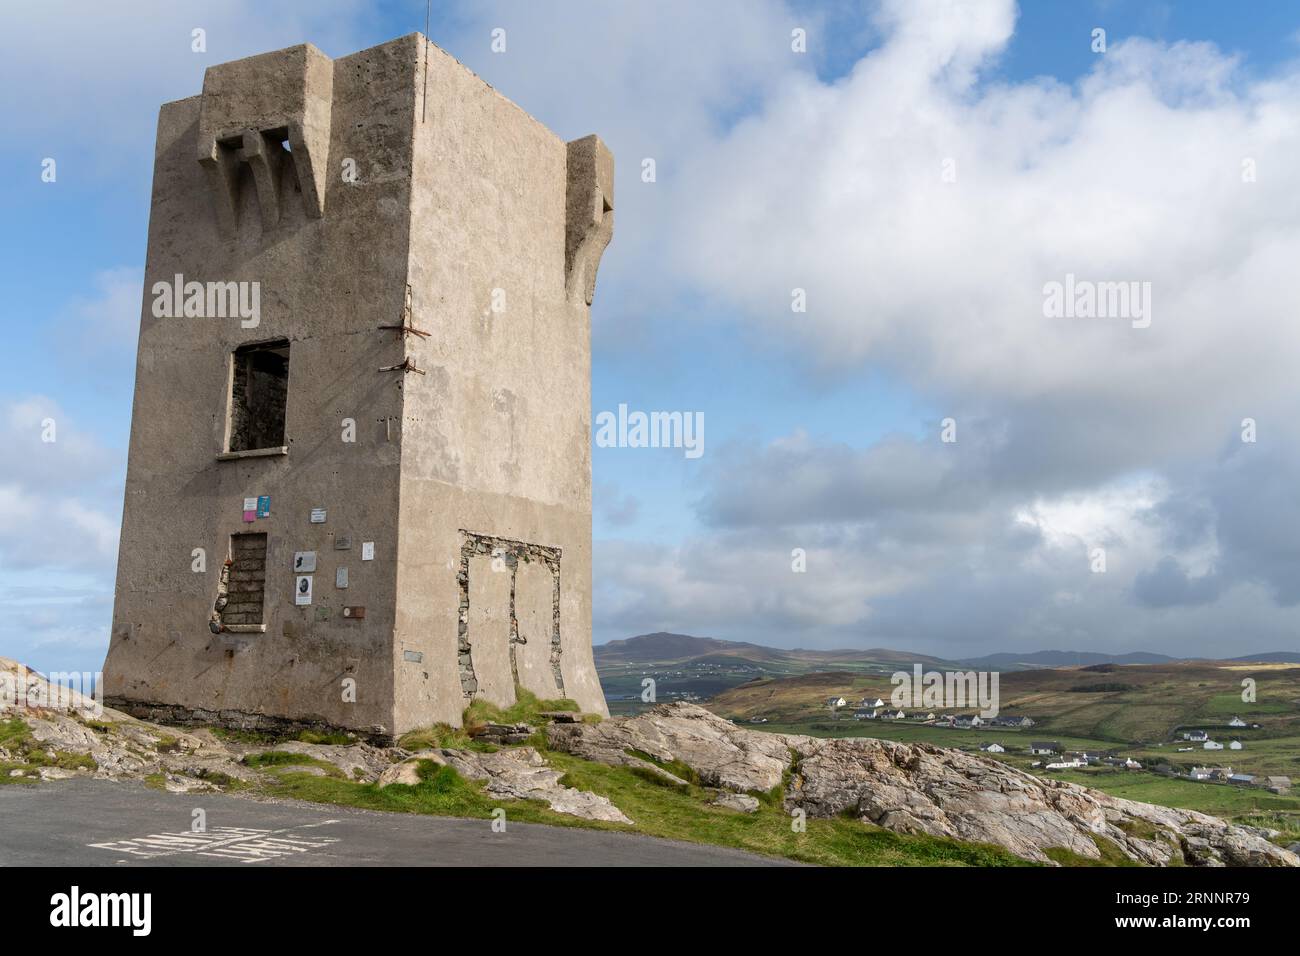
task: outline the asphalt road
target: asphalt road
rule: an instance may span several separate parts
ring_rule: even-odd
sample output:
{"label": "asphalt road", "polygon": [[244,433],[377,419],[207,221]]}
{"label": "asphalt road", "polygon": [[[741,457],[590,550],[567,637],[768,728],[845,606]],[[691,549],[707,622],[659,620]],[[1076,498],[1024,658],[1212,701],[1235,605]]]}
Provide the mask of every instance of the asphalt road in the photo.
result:
{"label": "asphalt road", "polygon": [[[493,832],[490,821],[377,812],[296,802],[264,802],[216,793],[168,794],[134,782],[77,779],[28,785],[0,785],[0,866],[385,866],[746,866],[783,865],[781,861],[732,850],[627,834],[511,822],[507,818],[505,832]],[[202,832],[194,832],[195,809],[204,813]]]}

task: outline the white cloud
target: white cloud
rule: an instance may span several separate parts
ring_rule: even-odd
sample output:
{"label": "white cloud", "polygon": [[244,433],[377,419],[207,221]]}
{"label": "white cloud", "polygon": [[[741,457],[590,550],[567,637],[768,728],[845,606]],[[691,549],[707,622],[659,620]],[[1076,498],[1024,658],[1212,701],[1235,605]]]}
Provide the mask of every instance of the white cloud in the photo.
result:
{"label": "white cloud", "polygon": [[[701,290],[742,308],[789,346],[827,364],[876,364],[892,368],[918,387],[967,410],[991,410],[1013,421],[1053,401],[1083,421],[1119,427],[1105,437],[1115,457],[1136,468],[1174,453],[1209,453],[1248,409],[1277,410],[1300,357],[1300,332],[1290,317],[1300,300],[1286,264],[1300,255],[1300,208],[1291,200],[1300,186],[1300,83],[1293,77],[1251,84],[1237,75],[1234,61],[1204,44],[1163,45],[1137,40],[1115,45],[1077,90],[1046,81],[970,87],[970,68],[1004,42],[1011,4],[982,4],[985,22],[964,25],[937,3],[890,5],[886,41],[834,87],[804,77],[777,92],[757,115],[700,153],[676,187],[676,269]],[[1154,319],[1148,330],[1118,319],[1048,319],[1042,314],[1043,285],[1071,273],[1084,279],[1151,281]],[[790,315],[790,289],[807,289],[809,313]],[[1242,161],[1254,159],[1259,181],[1242,183]],[[947,159],[955,161],[956,182],[942,181]]]}
{"label": "white cloud", "polygon": [[0,484],[0,601],[9,611],[0,627],[0,654],[40,668],[97,666],[96,651],[106,646],[111,610],[125,466],[124,455],[106,447],[48,396],[29,396],[0,407],[0,445],[6,462]]}
{"label": "white cloud", "polygon": [[[77,0],[43,0],[37,3],[7,4],[0,41],[0,113],[6,117],[6,140],[25,144],[36,157],[51,156],[59,160],[59,177],[122,175],[124,169],[150,169],[157,116],[160,103],[199,94],[206,66],[312,40],[328,53],[352,53],[365,16],[374,17],[364,0],[286,0],[271,7],[255,0],[133,0],[127,11],[117,4],[82,3]],[[206,30],[206,53],[192,51],[192,30]]]}

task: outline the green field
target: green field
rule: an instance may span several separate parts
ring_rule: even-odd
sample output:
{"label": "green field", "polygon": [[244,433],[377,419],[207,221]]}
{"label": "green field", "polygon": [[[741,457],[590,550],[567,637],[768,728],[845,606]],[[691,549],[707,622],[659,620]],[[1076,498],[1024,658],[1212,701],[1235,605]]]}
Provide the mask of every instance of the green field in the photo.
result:
{"label": "green field", "polygon": [[1288,843],[1300,840],[1300,797],[1276,795],[1264,790],[1223,783],[1199,782],[1150,774],[1108,770],[1062,771],[1044,775],[1091,787],[1121,798],[1202,812],[1239,823],[1268,827],[1282,831],[1286,837],[1278,842]]}

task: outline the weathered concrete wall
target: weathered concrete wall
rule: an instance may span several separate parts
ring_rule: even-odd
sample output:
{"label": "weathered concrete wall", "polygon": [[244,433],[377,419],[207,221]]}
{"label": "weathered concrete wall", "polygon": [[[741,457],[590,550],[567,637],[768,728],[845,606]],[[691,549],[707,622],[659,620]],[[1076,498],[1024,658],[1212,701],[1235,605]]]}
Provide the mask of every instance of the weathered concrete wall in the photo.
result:
{"label": "weathered concrete wall", "polygon": [[[305,46],[211,68],[203,96],[165,105],[160,116],[132,432],[112,640],[105,668],[106,695],[122,701],[316,721],[388,735],[440,721],[458,724],[470,691],[500,704],[513,701],[515,680],[541,696],[570,696],[588,711],[606,712],[591,656],[590,290],[612,223],[612,159],[594,137],[567,145],[448,56],[416,34],[334,61]],[[218,459],[227,447],[231,354],[240,346],[279,339],[291,342],[284,454]],[[265,633],[212,634],[207,627],[230,534],[266,532]],[[243,329],[238,318],[154,318],[151,288],[180,274],[188,281],[255,281],[261,285],[261,325]],[[474,558],[462,630],[462,567],[468,533],[538,546],[559,569],[559,642],[544,638],[548,566],[494,572],[491,559]],[[295,607],[293,555],[316,551],[312,605]],[[271,516],[244,522],[242,501],[270,494]],[[481,688],[463,680],[462,646],[468,635]],[[207,572],[190,571],[193,548],[207,549]],[[406,321],[430,333],[427,338],[383,329]],[[382,371],[408,359],[426,374]],[[343,441],[343,419],[355,420],[355,442]],[[364,619],[342,617],[343,606],[364,606]],[[348,589],[335,589],[337,568],[348,569]],[[512,584],[524,595],[511,621]],[[374,561],[360,560],[365,541],[374,541]],[[344,698],[346,679],[355,679],[356,702]],[[323,525],[308,520],[313,507],[327,510]],[[348,160],[355,162],[355,182],[341,174]]]}
{"label": "weathered concrete wall", "polygon": [[[251,172],[243,167],[236,233],[222,234],[212,181],[196,157],[201,97],[166,104],[160,114],[116,606],[104,681],[109,696],[238,712],[311,717],[347,727],[392,729],[392,648],[400,461],[396,430],[382,421],[401,418],[400,374],[377,372],[401,352],[393,334],[377,328],[399,316],[404,299],[416,41],[408,38],[334,62],[327,162],[334,175],[323,179],[328,215],[312,219],[299,201],[282,201],[279,223],[264,222]],[[218,461],[225,447],[231,353],[239,345],[287,337],[291,348],[285,455]],[[229,536],[246,530],[268,533],[264,634],[211,634],[207,625]],[[181,272],[187,280],[260,282],[261,324],[245,330],[237,318],[154,318],[151,288]],[[294,606],[292,554],[310,549],[319,553],[312,606]],[[219,67],[227,90],[244,83],[258,84],[279,53]],[[271,495],[271,515],[251,523],[242,521],[242,500],[253,495]],[[365,174],[354,184],[336,174],[343,157],[356,157]],[[207,572],[191,571],[191,549],[207,550]],[[343,604],[367,607],[365,620],[342,619]],[[356,678],[357,703],[342,700],[343,678]],[[341,441],[344,417],[356,419],[356,443]],[[349,589],[335,590],[335,568],[349,567]],[[362,541],[375,541],[375,561],[360,561]],[[309,523],[314,506],[328,509],[325,524]],[[334,550],[338,535],[352,536],[351,550]],[[283,198],[297,199],[290,183]]]}
{"label": "weathered concrete wall", "polygon": [[[543,697],[573,697],[586,711],[607,712],[591,658],[590,322],[587,299],[567,290],[566,247],[569,234],[569,149],[563,141],[436,47],[429,47],[427,104],[415,127],[410,263],[413,321],[431,335],[411,340],[410,351],[427,376],[409,376],[404,409],[398,635],[401,645],[419,644],[436,659],[458,651],[456,570],[446,555],[459,552],[467,532],[560,550],[560,684],[550,672],[550,648],[515,644],[515,672],[524,686]],[[514,571],[491,571],[488,561],[471,563],[468,631],[479,696],[499,704],[513,703],[514,687],[500,680],[499,635],[510,631],[509,604],[500,585],[479,583],[481,573],[509,580]],[[398,725],[419,724],[430,706],[450,720],[460,682],[427,680],[399,661],[396,681]]]}

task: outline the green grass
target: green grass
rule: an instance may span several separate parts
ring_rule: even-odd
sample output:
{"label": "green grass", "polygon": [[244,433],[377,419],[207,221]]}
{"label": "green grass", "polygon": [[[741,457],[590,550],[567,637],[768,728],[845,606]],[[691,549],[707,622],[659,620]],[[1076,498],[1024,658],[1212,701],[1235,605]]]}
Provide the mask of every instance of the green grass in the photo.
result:
{"label": "green grass", "polygon": [[1048,858],[1063,866],[1098,867],[1135,867],[1140,865],[1126,856],[1116,843],[1106,838],[1095,834],[1089,834],[1101,855],[1099,859],[1090,858],[1061,847],[1049,848],[1043,851]]}
{"label": "green grass", "polygon": [[355,742],[355,737],[349,733],[334,731],[330,732],[310,730],[302,730],[293,738],[302,743],[325,745],[348,745]]}
{"label": "green grass", "polygon": [[1277,814],[1287,819],[1300,820],[1300,798],[1272,794],[1265,790],[1221,783],[1199,782],[1144,773],[1071,770],[1051,774],[1052,778],[1063,780],[1094,788],[1118,797],[1176,808],[1199,811],[1233,821],[1248,816],[1260,814]]}
{"label": "green grass", "polygon": [[462,729],[445,724],[438,724],[431,727],[410,732],[402,736],[398,741],[398,746],[409,751],[446,748],[455,749],[474,749],[474,740]]}
{"label": "green grass", "polygon": [[[410,751],[445,748],[476,750],[482,752],[495,752],[498,748],[493,745],[476,741],[473,736],[474,731],[488,724],[527,724],[539,728],[546,720],[538,715],[543,712],[556,711],[576,713],[581,709],[570,699],[542,699],[520,687],[516,687],[516,702],[508,708],[501,708],[481,700],[474,701],[462,714],[462,728],[453,728],[446,724],[440,724],[407,733],[399,739],[398,746]],[[539,732],[530,742],[540,747],[545,747],[544,735]]]}
{"label": "green grass", "polygon": [[16,750],[24,749],[31,741],[31,732],[29,726],[20,718],[14,717],[4,721],[0,721],[0,747],[12,752]]}
{"label": "green grass", "polygon": [[[629,755],[645,761],[659,767],[690,785],[699,785],[699,778],[697,772],[687,764],[676,760],[665,761],[655,757],[648,753],[629,747],[625,752]],[[663,777],[641,768],[632,768],[634,772],[640,769],[639,776],[645,776],[657,783],[672,785],[671,781],[667,781]]]}
{"label": "green grass", "polygon": [[51,767],[69,770],[96,770],[99,766],[90,755],[58,750],[49,751],[33,738],[30,728],[21,718],[14,717],[0,722],[0,745],[16,759],[0,762],[0,782],[19,782],[27,778],[9,776],[12,770],[22,770],[25,774],[33,774],[43,767]]}
{"label": "green grass", "polygon": [[218,739],[254,746],[272,746],[283,742],[294,741],[312,744],[337,745],[348,745],[357,741],[353,735],[340,731],[303,730],[290,734],[279,734],[261,731],[232,729],[214,726],[207,728]]}
{"label": "green grass", "polygon": [[501,708],[482,700],[475,700],[463,713],[463,724],[468,728],[490,723],[507,724],[524,723],[536,725],[543,720],[537,714],[547,711],[580,712],[580,707],[571,699],[541,699],[525,689],[516,687],[516,702],[509,707]]}
{"label": "green grass", "polygon": [[254,769],[268,770],[292,766],[300,767],[305,766],[317,767],[325,771],[329,776],[340,777],[345,776],[339,768],[328,762],[308,755],[289,752],[272,750],[258,754],[248,754],[240,761],[245,765]]}

